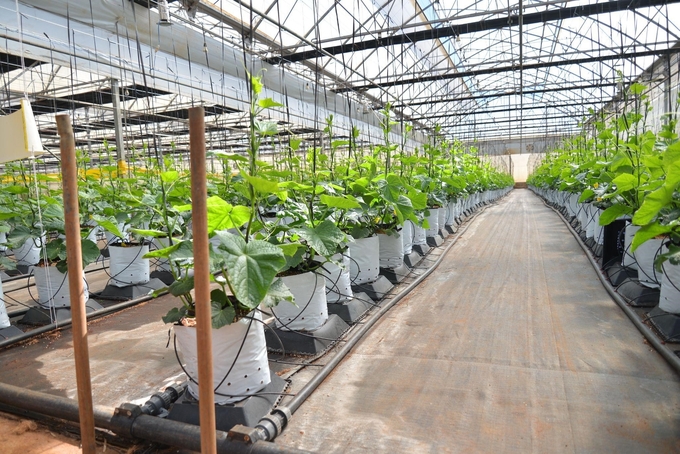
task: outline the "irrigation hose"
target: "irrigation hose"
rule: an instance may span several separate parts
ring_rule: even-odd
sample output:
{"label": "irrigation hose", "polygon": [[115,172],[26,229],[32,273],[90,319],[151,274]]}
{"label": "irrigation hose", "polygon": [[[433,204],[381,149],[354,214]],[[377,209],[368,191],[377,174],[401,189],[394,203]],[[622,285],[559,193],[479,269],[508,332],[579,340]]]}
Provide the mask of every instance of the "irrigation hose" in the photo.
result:
{"label": "irrigation hose", "polygon": [[603,286],[610,296],[623,311],[645,338],[676,371],[680,374],[680,358],[665,345],[656,335],[653,330],[642,321],[636,313],[615,290],[602,273],[599,265],[589,252],[588,248],[583,242],[578,234],[560,212],[551,206],[541,197],[541,199],[546,206],[555,212],[566,226],[584,252],[590,263]]}
{"label": "irrigation hose", "polygon": [[431,274],[435,271],[451,249],[457,242],[460,237],[465,233],[475,218],[484,211],[484,204],[481,209],[466,220],[466,224],[463,229],[458,231],[436,261],[422,274],[377,311],[374,316],[367,320],[353,334],[337,352],[335,356],[319,370],[311,380],[298,392],[294,398],[285,405],[278,407],[258,422],[256,427],[259,431],[260,439],[272,442],[282,431],[293,414],[316,389],[362,338],[376,323],[379,319]]}

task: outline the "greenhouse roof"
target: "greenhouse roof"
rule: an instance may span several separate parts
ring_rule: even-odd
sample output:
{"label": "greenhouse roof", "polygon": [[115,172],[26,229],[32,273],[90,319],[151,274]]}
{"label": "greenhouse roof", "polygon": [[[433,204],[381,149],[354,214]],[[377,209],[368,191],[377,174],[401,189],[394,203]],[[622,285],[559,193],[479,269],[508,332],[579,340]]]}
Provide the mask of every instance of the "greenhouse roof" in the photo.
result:
{"label": "greenhouse roof", "polygon": [[237,40],[242,35],[253,40],[252,46],[264,59],[302,73],[320,75],[326,87],[336,92],[349,93],[370,106],[382,106],[389,102],[408,119],[425,129],[440,124],[448,136],[466,139],[518,134],[521,130],[526,135],[573,132],[590,108],[599,109],[616,94],[618,82],[629,82],[639,77],[645,69],[677,43],[680,37],[680,24],[669,19],[680,16],[680,6],[672,1],[521,1],[517,2],[436,0],[396,1],[361,0],[213,1],[194,2],[200,22],[219,28],[219,13],[230,18],[231,31],[222,31]]}
{"label": "greenhouse roof", "polygon": [[[187,108],[199,102],[205,106],[211,148],[245,147],[244,121],[249,97],[245,70],[264,73],[267,94],[287,107],[267,114],[278,123],[281,135],[298,135],[311,144],[318,143],[327,118],[334,114],[338,137],[346,136],[354,125],[359,127],[362,144],[381,140],[379,111],[391,104],[398,122],[411,122],[415,130],[407,145],[412,148],[425,141],[438,124],[446,137],[465,141],[570,135],[580,130],[579,124],[592,112],[607,107],[633,80],[663,86],[671,99],[678,90],[677,46],[680,41],[680,24],[670,18],[680,17],[680,2],[651,0],[629,1],[523,1],[510,4],[493,1],[413,0],[169,0],[168,17],[161,16],[164,2],[106,0],[89,4],[67,0],[0,0],[0,12],[5,20],[0,47],[0,76],[5,96],[0,103],[0,114],[13,112],[24,95],[31,99],[46,146],[56,145],[54,112],[71,111],[79,147],[115,138],[111,81],[120,80],[124,130],[128,146],[141,146],[151,137],[164,147],[187,143]],[[648,69],[666,58],[661,72]],[[400,125],[393,132],[398,140]]]}

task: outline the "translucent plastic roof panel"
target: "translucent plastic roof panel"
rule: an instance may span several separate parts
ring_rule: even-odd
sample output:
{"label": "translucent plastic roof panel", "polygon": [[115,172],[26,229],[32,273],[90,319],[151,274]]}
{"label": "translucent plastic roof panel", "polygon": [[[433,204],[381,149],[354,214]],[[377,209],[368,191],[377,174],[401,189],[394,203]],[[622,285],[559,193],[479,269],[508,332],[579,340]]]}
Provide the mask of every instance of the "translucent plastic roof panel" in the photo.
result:
{"label": "translucent plastic roof panel", "polygon": [[592,109],[600,108],[615,95],[618,82],[628,83],[638,77],[657,58],[663,55],[680,40],[680,23],[669,18],[680,17],[680,3],[649,0],[628,2],[560,1],[532,1],[514,2],[455,0],[255,0],[249,1],[203,0],[197,18],[214,27],[220,21],[206,12],[208,5],[230,17],[231,32],[253,39],[252,48],[268,61],[318,80],[329,90],[351,94],[369,107],[378,108],[390,102],[397,112],[420,128],[428,129],[440,124],[448,135],[460,138],[510,136],[514,134],[535,135],[576,130],[579,121]]}

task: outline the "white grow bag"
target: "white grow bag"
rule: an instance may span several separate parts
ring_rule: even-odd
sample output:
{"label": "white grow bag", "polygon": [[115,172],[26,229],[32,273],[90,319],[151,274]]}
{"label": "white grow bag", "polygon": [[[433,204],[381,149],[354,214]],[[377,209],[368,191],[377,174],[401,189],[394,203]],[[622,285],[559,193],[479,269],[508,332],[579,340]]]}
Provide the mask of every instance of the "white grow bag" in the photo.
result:
{"label": "white grow bag", "polygon": [[[70,307],[70,289],[68,279],[68,273],[63,274],[54,266],[43,267],[38,266],[33,269],[33,273],[38,294],[38,302],[42,308],[48,308],[52,307],[59,308]],[[85,300],[89,299],[89,294],[88,287],[84,272],[83,271],[84,291]]]}
{"label": "white grow bag", "polygon": [[397,268],[403,265],[404,261],[404,250],[402,237],[401,232],[397,232],[392,235],[382,234],[378,234],[379,242],[379,266],[382,268]]}
{"label": "white grow bag", "polygon": [[654,266],[654,261],[660,252],[662,246],[663,240],[653,238],[646,241],[637,248],[634,253],[638,268],[638,279],[639,283],[647,287],[654,288],[659,288],[661,276],[659,272],[657,272]]}
{"label": "white grow bag", "polygon": [[413,231],[414,226],[411,220],[406,220],[402,226],[401,235],[404,255],[411,254],[412,250],[413,243],[414,237],[414,229]]}
{"label": "white grow bag", "polygon": [[622,257],[622,265],[629,268],[636,270],[638,269],[638,265],[635,259],[634,255],[631,251],[631,246],[633,238],[635,234],[641,227],[629,223],[625,228],[624,233],[624,249]]}
{"label": "white grow bag", "polygon": [[443,207],[438,209],[438,224],[439,230],[444,230],[445,228],[447,216],[447,207]]}
{"label": "white grow bag", "polygon": [[7,250],[6,241],[6,233],[4,232],[0,232],[0,252],[4,252]]}
{"label": "white grow bag", "polygon": [[446,216],[444,225],[454,225],[455,221],[456,205],[457,201],[450,201],[447,205],[446,212]]}
{"label": "white grow bag", "polygon": [[427,244],[427,230],[424,228],[417,225],[413,225],[414,230],[413,245],[423,245]]}
{"label": "white grow bag", "polygon": [[588,219],[586,227],[586,238],[593,238],[595,229],[595,214],[597,209],[592,203],[588,203],[586,213],[587,211],[587,219]]}
{"label": "white grow bag", "polygon": [[364,238],[356,240],[350,244],[350,254],[351,258],[350,273],[352,284],[358,284],[371,283],[377,280],[379,276],[379,269],[380,265],[379,254],[379,239],[377,235],[372,237]]}
{"label": "white grow bag", "polygon": [[430,214],[427,217],[427,221],[429,225],[426,234],[427,237],[433,237],[439,234],[439,213],[438,209],[429,209]]}
{"label": "white grow bag", "polygon": [[[270,374],[263,325],[258,320],[262,319],[258,311],[250,312],[250,317],[256,319],[243,318],[236,322],[218,329],[212,329],[213,367],[214,381],[212,387],[215,391],[215,403],[221,405],[237,402],[249,395],[255,394],[270,383]],[[177,325],[173,326],[176,337],[178,348],[182,355],[186,371],[190,379],[187,390],[195,399],[199,398],[196,328]],[[230,373],[229,371],[238,353],[238,357]]]}
{"label": "white grow bag", "polygon": [[659,301],[659,308],[669,313],[680,314],[680,265],[673,265],[667,260],[662,264],[663,274],[661,280],[661,285]]}
{"label": "white grow bag", "polygon": [[14,254],[17,265],[29,266],[38,264],[41,258],[42,244],[41,239],[37,238],[28,238],[23,245],[16,249],[12,249],[12,253]]}
{"label": "white grow bag", "polygon": [[[350,267],[350,252],[348,248],[344,253],[335,254],[330,258],[335,262],[342,263],[342,267],[330,261],[323,264],[323,267],[319,269],[326,279],[325,283],[326,291],[326,299],[328,304],[343,302],[353,297],[351,286]],[[323,261],[321,257],[318,258]],[[285,302],[280,304],[286,304]]]}
{"label": "white grow bag", "polygon": [[599,221],[601,214],[604,211],[601,209],[593,206],[594,212],[593,221],[594,229],[594,233],[593,235],[595,240],[598,245],[604,245],[604,227],[600,225]]}
{"label": "white grow bag", "polygon": [[150,261],[141,257],[149,252],[149,246],[146,244],[142,245],[124,247],[117,245],[110,245],[109,247],[111,284],[118,287],[125,287],[133,285],[144,284],[149,282],[150,266]]}
{"label": "white grow bag", "polygon": [[2,288],[2,282],[0,279],[0,329],[6,328],[10,326],[10,322],[6,308],[4,298],[4,294]]}
{"label": "white grow bag", "polygon": [[277,328],[287,331],[296,331],[300,330],[311,331],[321,327],[328,318],[328,312],[326,296],[326,284],[324,276],[313,272],[308,272],[300,274],[282,277],[283,283],[287,286],[294,297],[295,304],[284,301],[271,309],[276,319],[275,323]]}

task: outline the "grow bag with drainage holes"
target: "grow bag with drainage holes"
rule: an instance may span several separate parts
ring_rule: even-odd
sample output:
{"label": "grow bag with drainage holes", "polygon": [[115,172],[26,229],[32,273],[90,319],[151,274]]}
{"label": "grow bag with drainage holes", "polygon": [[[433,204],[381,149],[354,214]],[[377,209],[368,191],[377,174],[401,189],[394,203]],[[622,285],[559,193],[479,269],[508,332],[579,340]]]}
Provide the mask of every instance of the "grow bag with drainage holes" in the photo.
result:
{"label": "grow bag with drainage holes", "polygon": [[413,242],[412,246],[421,245],[426,245],[427,241],[427,230],[424,228],[420,226],[414,224],[413,226],[414,232]]}
{"label": "grow bag with drainage holes", "polygon": [[[41,267],[43,266],[37,266],[33,269],[33,273],[38,294],[38,302],[40,306],[46,309],[53,307],[57,308],[70,307],[70,291],[68,279],[68,274],[61,273],[55,266]],[[85,301],[89,298],[88,286],[83,271],[84,291]]]}
{"label": "grow bag with drainage holes", "polygon": [[[353,297],[353,293],[351,288],[350,267],[350,254],[349,249],[343,253],[339,253],[332,256],[330,261],[324,263],[322,267],[318,271],[325,277],[326,297],[327,303],[332,304],[337,303],[341,303]],[[314,258],[322,264],[325,260],[321,257]],[[335,263],[342,263],[342,267],[339,266]]]}
{"label": "grow bag with drainage holes", "polygon": [[455,201],[450,201],[447,205],[444,225],[454,225],[455,221],[456,213],[456,206],[457,202]]}
{"label": "grow bag with drainage holes", "polygon": [[587,206],[587,217],[588,219],[586,227],[586,238],[594,238],[595,225],[596,221],[595,218],[597,209],[591,202]]}
{"label": "grow bag with drainage holes", "polygon": [[350,273],[352,285],[368,283],[373,282],[378,279],[380,263],[379,254],[379,239],[377,235],[372,237],[364,238],[356,240],[350,244]]}
{"label": "grow bag with drainage holes", "polygon": [[439,234],[439,221],[438,223],[439,216],[439,208],[430,208],[429,211],[430,214],[427,217],[428,227],[426,233],[426,237],[432,237]]}
{"label": "grow bag with drainage holes", "polygon": [[439,208],[438,213],[438,224],[439,230],[444,230],[445,228],[447,216],[447,208],[443,207],[444,208]]}
{"label": "grow bag with drainage holes", "polygon": [[680,265],[674,265],[667,260],[662,264],[663,274],[661,280],[659,303],[659,308],[669,313],[676,314],[680,314]]}
{"label": "grow bag with drainage holes", "polygon": [[19,247],[11,251],[14,255],[17,265],[29,266],[38,264],[41,258],[41,252],[42,242],[40,238],[29,238]]}
{"label": "grow bag with drainage holes", "polygon": [[[215,403],[220,405],[238,402],[259,391],[271,382],[263,326],[260,322],[261,316],[257,310],[249,313],[249,318],[242,318],[236,322],[218,329],[212,329],[213,366],[214,382],[211,387],[215,390]],[[187,390],[197,400],[199,396],[198,367],[196,328],[177,325],[172,326],[176,336],[177,346],[182,355],[186,372],[190,380]]]}
{"label": "grow bag with drainage holes", "polygon": [[403,265],[403,259],[404,255],[403,242],[401,232],[398,232],[391,235],[383,234],[378,234],[379,242],[379,266],[382,268],[397,268]]}
{"label": "grow bag with drainage holes", "polygon": [[295,298],[295,304],[285,301],[271,309],[276,319],[275,326],[281,330],[292,331],[304,330],[309,331],[316,329],[323,325],[328,318],[328,312],[326,296],[326,284],[324,276],[313,272],[307,272],[297,275],[285,276],[281,278]]}
{"label": "grow bag with drainage holes", "polygon": [[402,243],[404,255],[409,255],[412,251],[414,236],[414,226],[412,222],[407,219],[402,227],[401,233]]}
{"label": "grow bag with drainage holes", "polygon": [[660,284],[660,273],[657,272],[654,266],[654,262],[661,249],[663,240],[654,238],[646,241],[637,248],[634,253],[636,261],[638,265],[638,280],[640,284],[650,288],[659,288]]}
{"label": "grow bag with drainage holes", "polygon": [[109,247],[110,260],[109,271],[111,279],[111,284],[117,287],[125,287],[133,285],[144,284],[149,283],[150,273],[150,264],[149,260],[142,257],[149,252],[149,248],[148,244],[124,247],[120,245],[112,244]]}

